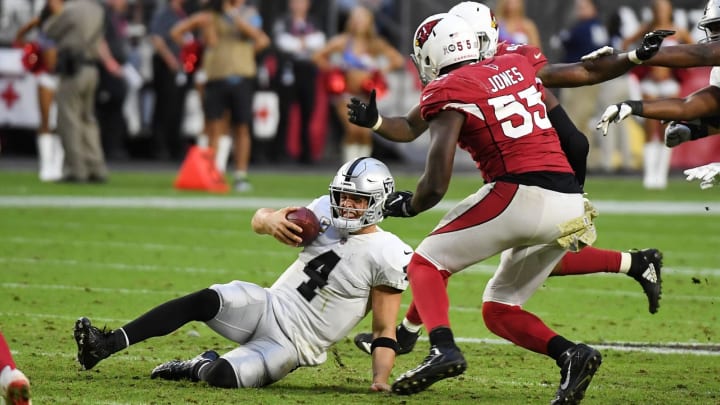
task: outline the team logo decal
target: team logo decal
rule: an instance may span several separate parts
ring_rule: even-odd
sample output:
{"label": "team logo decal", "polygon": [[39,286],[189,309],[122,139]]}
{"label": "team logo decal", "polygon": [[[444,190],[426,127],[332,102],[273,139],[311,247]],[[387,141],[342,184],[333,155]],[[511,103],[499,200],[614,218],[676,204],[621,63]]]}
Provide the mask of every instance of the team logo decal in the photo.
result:
{"label": "team logo decal", "polygon": [[415,47],[422,48],[425,43],[428,39],[432,32],[434,28],[442,19],[436,19],[438,20],[433,20],[426,23],[417,30],[415,40]]}

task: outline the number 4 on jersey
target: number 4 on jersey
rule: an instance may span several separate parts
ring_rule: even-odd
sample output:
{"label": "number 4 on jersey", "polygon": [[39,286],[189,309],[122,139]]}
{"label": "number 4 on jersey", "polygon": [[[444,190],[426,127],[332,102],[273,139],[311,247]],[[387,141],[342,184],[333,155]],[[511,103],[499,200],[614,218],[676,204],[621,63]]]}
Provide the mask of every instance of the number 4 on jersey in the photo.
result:
{"label": "number 4 on jersey", "polygon": [[311,301],[317,294],[316,290],[325,286],[331,272],[340,260],[340,258],[334,251],[328,251],[314,258],[304,267],[303,272],[309,276],[310,280],[304,282],[296,288],[307,301]]}

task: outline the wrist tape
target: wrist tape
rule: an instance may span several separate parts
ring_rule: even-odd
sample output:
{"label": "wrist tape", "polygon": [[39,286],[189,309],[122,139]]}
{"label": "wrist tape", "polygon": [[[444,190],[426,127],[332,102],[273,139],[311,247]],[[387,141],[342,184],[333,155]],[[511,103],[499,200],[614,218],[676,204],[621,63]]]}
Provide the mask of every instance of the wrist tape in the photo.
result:
{"label": "wrist tape", "polygon": [[380,127],[381,126],[383,121],[382,116],[378,114],[378,118],[376,122],[372,127],[373,132],[374,131],[377,131]]}

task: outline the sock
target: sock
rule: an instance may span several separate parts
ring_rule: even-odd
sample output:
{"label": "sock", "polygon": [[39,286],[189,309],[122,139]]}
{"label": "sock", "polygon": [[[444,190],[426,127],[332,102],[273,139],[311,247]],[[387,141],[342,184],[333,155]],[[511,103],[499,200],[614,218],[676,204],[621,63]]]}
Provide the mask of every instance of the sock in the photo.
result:
{"label": "sock", "polygon": [[558,363],[562,354],[575,345],[576,344],[572,342],[559,335],[555,335],[557,336],[552,337],[548,343],[548,349],[547,347],[548,356],[554,359],[561,368],[563,365]]}
{"label": "sock", "polygon": [[513,306],[490,301],[483,303],[482,309],[482,313],[485,324],[490,331],[497,335],[510,341],[519,346],[538,353],[548,355],[548,345],[551,339],[558,334],[545,325],[538,317],[524,310],[519,306]]}
{"label": "sock", "polygon": [[413,333],[417,334],[420,330],[422,328],[422,324],[420,323],[414,323],[410,321],[406,318],[404,318],[401,324],[407,330],[412,333]]}
{"label": "sock", "polygon": [[58,180],[62,178],[63,174],[64,155],[65,155],[63,146],[61,138],[56,134],[51,134],[50,136],[52,140],[53,145],[52,149],[51,172],[52,176]]}
{"label": "sock", "polygon": [[39,179],[44,182],[59,180],[58,178],[54,178],[53,173],[53,155],[54,143],[51,134],[47,133],[37,135],[37,144],[39,168]]}
{"label": "sock", "polygon": [[237,180],[247,180],[248,175],[246,170],[236,170],[234,173],[234,179]]}
{"label": "sock", "polygon": [[108,349],[112,352],[110,353],[115,353],[125,349],[125,348],[129,347],[129,340],[124,330],[121,328],[112,331],[108,337]]}
{"label": "sock", "polygon": [[668,176],[670,168],[670,162],[672,153],[672,149],[669,148],[662,143],[658,142],[657,149],[657,159],[656,178],[655,183],[658,188],[663,189],[667,188]]}
{"label": "sock", "polygon": [[122,329],[127,345],[132,345],[152,337],[167,335],[189,322],[194,321],[207,322],[215,316],[220,309],[220,298],[217,292],[211,289],[205,289],[164,303],[152,309],[138,318],[123,326]]}
{"label": "sock", "polygon": [[203,148],[207,148],[209,145],[209,139],[207,135],[205,134],[201,134],[197,136],[196,145],[199,147]]}
{"label": "sock", "polygon": [[632,261],[632,257],[631,253],[627,252],[621,252],[621,261],[620,266],[618,272],[627,274],[631,268]]}
{"label": "sock", "polygon": [[355,144],[344,144],[342,147],[342,154],[343,160],[344,162],[348,162],[352,160],[356,157]]}
{"label": "sock", "polygon": [[621,270],[622,262],[622,252],[591,247],[582,248],[578,253],[566,253],[561,260],[561,266],[559,272],[552,275],[572,275],[587,274],[603,272],[617,272]]}
{"label": "sock", "polygon": [[223,135],[218,139],[217,149],[215,155],[215,163],[218,170],[221,174],[226,172],[227,164],[229,157],[232,145],[232,138],[228,135]]}
{"label": "sock", "polygon": [[413,300],[410,305],[406,313],[405,318],[408,322],[412,324],[421,325],[422,321],[416,307],[414,300]]}
{"label": "sock", "polygon": [[457,349],[454,339],[453,333],[449,327],[437,327],[439,328],[432,329],[429,333],[429,338],[431,346],[437,346],[443,348],[453,348]]}
{"label": "sock", "polygon": [[643,177],[643,185],[645,188],[652,189],[656,188],[657,170],[657,163],[659,151],[657,147],[660,143],[656,141],[651,141],[644,144],[643,166],[644,170]]}
{"label": "sock", "polygon": [[358,157],[371,157],[372,151],[372,144],[358,144],[357,147],[357,151]]}
{"label": "sock", "polygon": [[3,335],[0,332],[0,370],[4,369],[6,366],[10,366],[13,370],[16,366],[8,345]]}
{"label": "sock", "polygon": [[450,327],[449,316],[449,300],[446,288],[446,280],[449,276],[449,273],[440,271],[426,259],[416,254],[412,258],[408,270],[408,275],[413,295],[413,299],[425,327],[429,331],[441,326],[446,327]]}

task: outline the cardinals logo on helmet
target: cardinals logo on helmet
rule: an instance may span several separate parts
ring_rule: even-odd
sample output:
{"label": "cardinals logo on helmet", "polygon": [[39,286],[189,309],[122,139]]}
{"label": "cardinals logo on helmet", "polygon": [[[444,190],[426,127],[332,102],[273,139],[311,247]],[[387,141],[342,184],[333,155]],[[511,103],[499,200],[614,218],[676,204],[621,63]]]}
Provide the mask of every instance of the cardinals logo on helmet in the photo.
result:
{"label": "cardinals logo on helmet", "polygon": [[422,48],[425,43],[428,39],[432,32],[434,28],[442,19],[437,19],[428,22],[418,29],[416,33],[415,42],[415,47]]}

